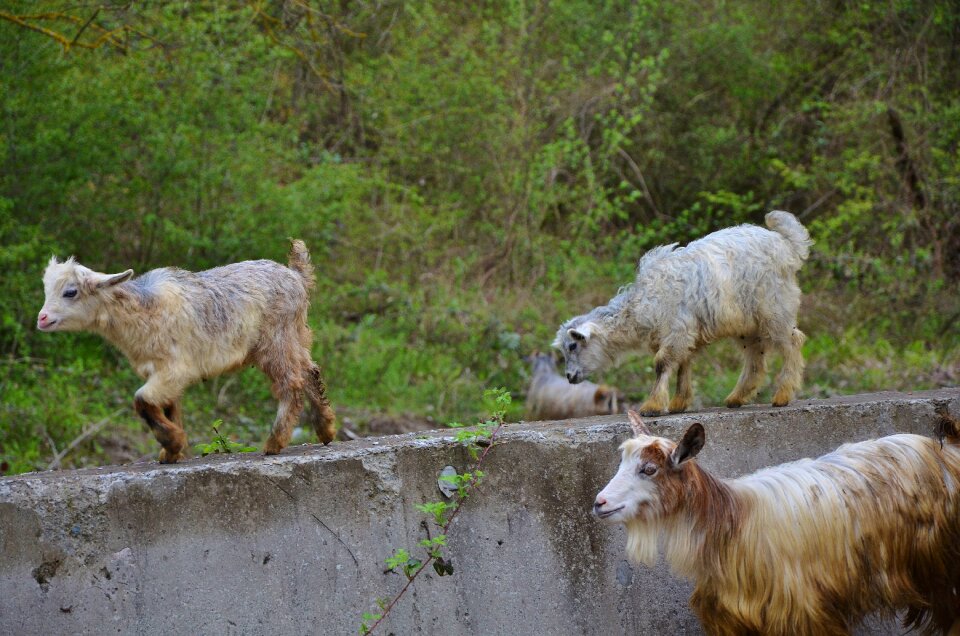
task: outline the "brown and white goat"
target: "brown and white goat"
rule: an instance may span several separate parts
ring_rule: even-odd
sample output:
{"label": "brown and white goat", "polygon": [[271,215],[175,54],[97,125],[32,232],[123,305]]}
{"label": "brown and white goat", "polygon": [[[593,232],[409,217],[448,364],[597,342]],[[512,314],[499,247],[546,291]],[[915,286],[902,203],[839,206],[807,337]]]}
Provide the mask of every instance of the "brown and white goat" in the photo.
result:
{"label": "brown and white goat", "polygon": [[622,458],[618,473],[598,495],[593,510],[600,519],[626,525],[628,557],[653,566],[661,539],[666,558],[674,571],[695,581],[691,605],[709,635],[759,634],[808,635],[848,634],[852,626],[870,612],[905,610],[904,624],[927,633],[960,633],[960,428],[955,420],[943,416],[937,426],[942,443],[919,435],[901,434],[844,446],[827,455],[776,466],[731,481],[714,478],[693,460],[705,443],[703,425],[691,424],[679,443],[651,435],[635,412],[628,413],[637,436],[621,445]]}
{"label": "brown and white goat", "polygon": [[89,331],[97,333],[119,348],[146,383],[135,393],[135,408],[162,445],[159,461],[172,464],[182,458],[188,442],[182,427],[181,396],[189,384],[254,364],[270,378],[274,395],[279,401],[278,413],[264,449],[267,454],[279,453],[289,442],[294,425],[303,409],[303,392],[313,405],[312,424],[321,442],[328,444],[334,437],[335,414],[327,398],[319,367],[312,360],[310,350],[312,335],[307,323],[309,293],[316,283],[309,254],[303,241],[292,239],[288,267],[269,260],[245,261],[195,273],[176,268],[154,269],[131,281],[133,269],[117,274],[98,273],[70,259],[63,263],[52,257],[44,274],[45,302],[36,322],[41,331]]}
{"label": "brown and white goat", "polygon": [[537,353],[532,356],[532,375],[526,401],[526,418],[530,420],[559,420],[571,418],[614,414],[618,412],[618,394],[615,388],[605,385],[598,385],[588,381],[573,385],[557,372],[556,364],[552,355],[545,353]]}

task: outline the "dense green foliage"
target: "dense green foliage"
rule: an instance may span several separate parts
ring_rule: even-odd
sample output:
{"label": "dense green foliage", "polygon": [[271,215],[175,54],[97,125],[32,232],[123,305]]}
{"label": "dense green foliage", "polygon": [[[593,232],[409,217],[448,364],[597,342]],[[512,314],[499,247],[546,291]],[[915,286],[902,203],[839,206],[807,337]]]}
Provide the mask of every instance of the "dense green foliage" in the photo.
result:
{"label": "dense green foliage", "polygon": [[[524,353],[548,347],[558,322],[611,297],[645,249],[662,242],[684,241],[781,207],[799,215],[818,243],[800,278],[806,295],[800,326],[809,334],[806,397],[880,388],[922,388],[957,382],[960,248],[960,9],[950,3],[901,0],[883,3],[805,2],[415,2],[340,3],[335,10],[312,0],[270,0],[245,4],[171,2],[84,9],[71,2],[14,2],[0,13],[0,455],[8,473],[40,468],[95,421],[110,420],[62,460],[65,466],[121,459],[155,451],[128,405],[139,382],[121,356],[93,335],[41,334],[32,328],[42,300],[41,271],[52,252],[105,271],[172,265],[195,269],[251,258],[284,259],[287,236],[303,237],[312,251],[321,279],[310,318],[335,407],[357,427],[374,414],[414,413],[444,421],[474,417],[483,387],[508,386],[519,397],[524,390]],[[242,440],[261,444],[275,408],[264,377],[251,370],[190,389],[184,408],[192,441],[208,438],[213,419]],[[696,365],[695,382],[706,406],[722,400],[740,371],[733,348],[715,345]],[[651,386],[650,359],[641,357],[604,377],[637,398]],[[49,30],[46,35],[9,19],[15,14]]]}

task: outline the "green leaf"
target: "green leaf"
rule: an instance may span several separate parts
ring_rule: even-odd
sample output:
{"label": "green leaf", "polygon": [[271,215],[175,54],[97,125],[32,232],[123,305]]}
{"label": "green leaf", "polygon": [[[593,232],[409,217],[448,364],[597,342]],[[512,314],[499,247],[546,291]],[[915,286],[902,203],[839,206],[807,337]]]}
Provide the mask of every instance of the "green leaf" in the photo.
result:
{"label": "green leaf", "polygon": [[[416,509],[420,511],[433,516],[436,524],[441,526],[443,525],[444,515],[448,508],[448,504],[444,502],[432,502],[424,504],[417,504]],[[445,476],[440,479],[447,481],[444,477],[448,477]]]}
{"label": "green leaf", "polygon": [[408,562],[410,559],[410,553],[405,549],[401,548],[396,550],[394,554],[386,559],[385,562],[389,569],[393,570]]}

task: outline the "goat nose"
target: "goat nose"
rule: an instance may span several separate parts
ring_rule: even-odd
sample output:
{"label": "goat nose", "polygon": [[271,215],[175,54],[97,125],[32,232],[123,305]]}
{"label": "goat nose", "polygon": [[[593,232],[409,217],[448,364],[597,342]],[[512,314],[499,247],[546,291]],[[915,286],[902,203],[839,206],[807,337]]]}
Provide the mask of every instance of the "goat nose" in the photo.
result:
{"label": "goat nose", "polygon": [[576,374],[575,373],[567,372],[566,374],[566,378],[567,378],[569,382],[573,382],[576,376]]}
{"label": "goat nose", "polygon": [[46,322],[48,318],[48,314],[44,313],[40,313],[38,319],[40,323],[42,323]]}
{"label": "goat nose", "polygon": [[605,498],[601,497],[598,496],[594,504],[594,509],[599,511],[602,507],[606,505],[607,501]]}

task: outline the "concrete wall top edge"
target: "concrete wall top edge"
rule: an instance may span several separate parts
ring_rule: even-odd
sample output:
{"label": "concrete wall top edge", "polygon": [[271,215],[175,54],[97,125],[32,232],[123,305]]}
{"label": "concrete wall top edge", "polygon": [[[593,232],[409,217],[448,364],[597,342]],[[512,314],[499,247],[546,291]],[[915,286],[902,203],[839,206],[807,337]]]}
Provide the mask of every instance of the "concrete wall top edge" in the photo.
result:
{"label": "concrete wall top edge", "polygon": [[[81,480],[89,486],[134,478],[174,477],[201,471],[228,471],[247,470],[279,476],[287,475],[292,467],[304,463],[337,461],[369,457],[404,449],[449,447],[458,445],[449,428],[335,443],[325,447],[318,444],[305,444],[287,448],[281,455],[266,457],[260,452],[231,455],[214,455],[186,460],[175,465],[162,465],[154,461],[76,470],[35,472],[9,477],[0,477],[0,501],[6,493],[20,483]],[[751,405],[737,409],[711,408],[698,411],[644,418],[653,431],[667,437],[676,437],[692,422],[699,421],[708,428],[764,419],[814,414],[839,408],[855,409],[882,404],[890,405],[929,402],[939,407],[957,403],[960,411],[960,387],[904,392],[883,392],[843,396],[820,400],[801,400],[780,408],[763,405]],[[629,434],[629,424],[625,415],[611,415],[560,421],[525,422],[511,423],[498,436],[499,442],[528,441],[569,445],[604,437]]]}

